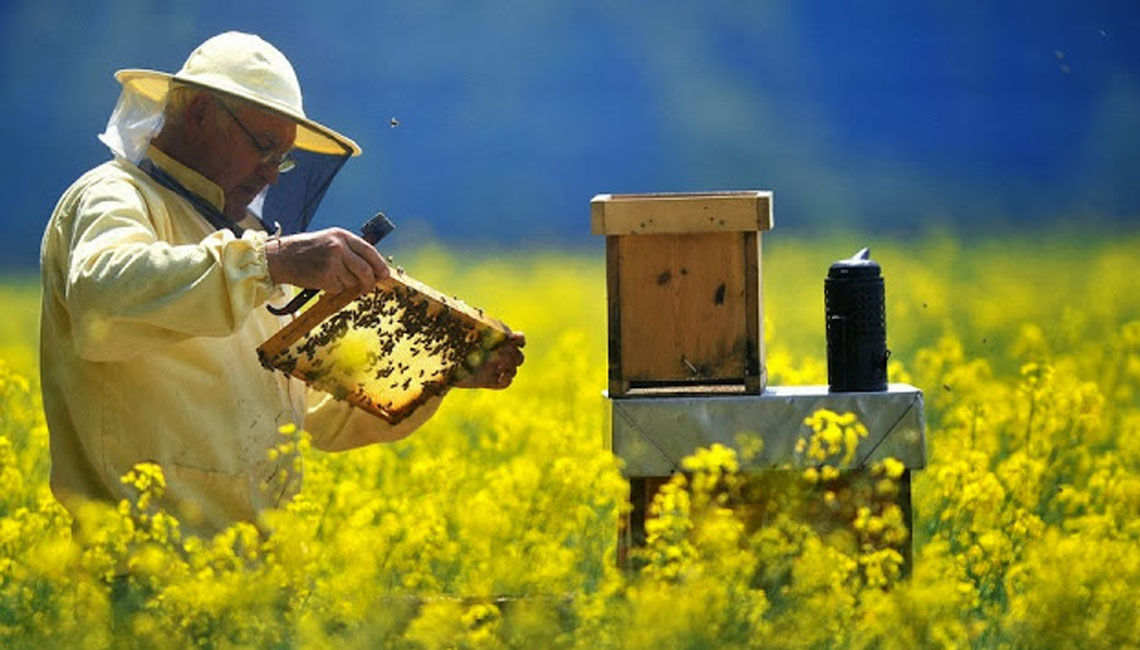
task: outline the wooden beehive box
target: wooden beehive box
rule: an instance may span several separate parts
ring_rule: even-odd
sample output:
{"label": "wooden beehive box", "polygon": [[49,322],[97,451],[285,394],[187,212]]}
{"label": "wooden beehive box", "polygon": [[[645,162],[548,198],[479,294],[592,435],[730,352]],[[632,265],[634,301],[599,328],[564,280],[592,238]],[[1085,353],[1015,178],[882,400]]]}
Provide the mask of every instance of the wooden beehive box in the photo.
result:
{"label": "wooden beehive box", "polygon": [[762,393],[766,381],[762,326],[761,252],[760,231],[772,228],[771,191],[734,191],[730,192],[598,195],[591,200],[591,232],[606,235],[610,396],[662,393]]}

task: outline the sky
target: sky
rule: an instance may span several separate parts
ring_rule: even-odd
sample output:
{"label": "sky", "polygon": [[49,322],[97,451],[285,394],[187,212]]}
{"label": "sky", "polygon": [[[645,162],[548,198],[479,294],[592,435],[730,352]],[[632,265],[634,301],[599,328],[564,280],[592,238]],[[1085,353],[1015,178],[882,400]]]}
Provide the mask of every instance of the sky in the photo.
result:
{"label": "sky", "polygon": [[365,154],[347,163],[326,196],[313,225],[354,228],[381,209],[397,223],[396,243],[435,241],[459,247],[601,247],[589,230],[589,199],[599,193],[746,189],[773,190],[776,227],[795,235],[841,229],[910,235],[940,228],[962,233],[1070,226],[1134,228],[1140,221],[1140,90],[1140,9],[1128,2],[905,2],[680,0],[676,2],[501,0],[330,3],[109,0],[101,3],[0,0],[0,105],[9,208],[0,220],[0,269],[35,269],[40,235],[58,197],[80,174],[110,157],[97,139],[120,92],[112,72],[132,66],[175,72],[198,42],[229,28],[260,34],[293,61],[304,89],[306,114],[356,139]]}

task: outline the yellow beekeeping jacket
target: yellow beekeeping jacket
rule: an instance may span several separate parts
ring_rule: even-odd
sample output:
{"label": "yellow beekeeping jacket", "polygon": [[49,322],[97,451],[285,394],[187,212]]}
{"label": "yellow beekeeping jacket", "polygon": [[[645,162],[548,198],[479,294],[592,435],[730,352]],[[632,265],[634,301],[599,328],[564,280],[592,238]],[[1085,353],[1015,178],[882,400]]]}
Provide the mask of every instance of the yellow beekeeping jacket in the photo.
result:
{"label": "yellow beekeeping jacket", "polygon": [[[161,466],[168,482],[164,504],[183,519],[184,531],[208,535],[238,520],[255,521],[259,511],[284,504],[299,488],[299,476],[288,453],[271,460],[269,450],[284,441],[278,427],[291,423],[310,432],[316,448],[338,450],[406,437],[438,408],[438,396],[396,427],[304,386],[300,381],[260,367],[255,348],[288,322],[263,308],[268,300],[282,301],[288,296],[269,279],[265,253],[266,234],[251,216],[240,239],[227,230],[215,231],[182,196],[160,185],[129,162],[118,157],[84,174],[63,194],[45,230],[41,250],[43,293],[41,324],[41,371],[44,409],[50,433],[52,491],[73,512],[83,498],[118,502],[131,494],[119,478],[144,460]],[[220,187],[152,147],[147,153],[155,164],[221,211],[224,197]]]}

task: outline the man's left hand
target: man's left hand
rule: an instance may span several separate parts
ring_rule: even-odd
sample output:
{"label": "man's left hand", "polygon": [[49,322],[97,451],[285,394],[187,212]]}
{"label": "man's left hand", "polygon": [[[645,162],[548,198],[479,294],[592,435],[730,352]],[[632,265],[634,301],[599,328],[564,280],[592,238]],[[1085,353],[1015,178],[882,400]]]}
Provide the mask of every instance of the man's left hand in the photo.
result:
{"label": "man's left hand", "polygon": [[512,382],[517,372],[517,367],[523,363],[524,356],[521,350],[525,345],[525,335],[521,332],[516,332],[509,335],[506,341],[489,352],[481,366],[472,373],[454,385],[460,388],[476,388],[503,389],[508,387]]}

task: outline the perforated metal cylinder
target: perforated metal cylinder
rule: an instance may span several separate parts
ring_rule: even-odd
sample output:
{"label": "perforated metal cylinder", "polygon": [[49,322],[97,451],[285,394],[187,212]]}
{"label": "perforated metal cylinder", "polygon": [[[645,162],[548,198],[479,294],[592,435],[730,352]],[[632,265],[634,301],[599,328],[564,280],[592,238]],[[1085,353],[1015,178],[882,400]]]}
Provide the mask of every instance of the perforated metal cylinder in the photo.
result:
{"label": "perforated metal cylinder", "polygon": [[829,387],[832,392],[882,391],[887,389],[887,361],[890,353],[886,346],[885,289],[879,264],[869,258],[869,249],[864,249],[851,258],[838,261],[831,265],[824,286]]}

